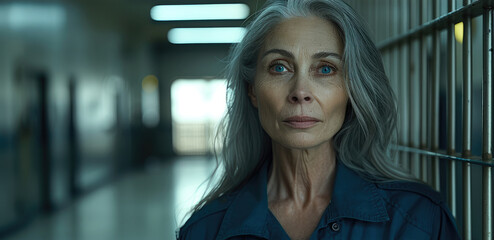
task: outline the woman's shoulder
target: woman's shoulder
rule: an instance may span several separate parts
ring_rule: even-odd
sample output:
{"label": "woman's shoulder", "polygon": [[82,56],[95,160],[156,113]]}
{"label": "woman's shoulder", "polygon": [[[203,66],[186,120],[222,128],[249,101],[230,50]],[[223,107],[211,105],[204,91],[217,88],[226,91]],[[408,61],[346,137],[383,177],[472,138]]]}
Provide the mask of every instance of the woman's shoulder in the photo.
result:
{"label": "woman's shoulder", "polygon": [[217,235],[225,214],[232,201],[232,195],[228,194],[220,197],[210,202],[205,205],[200,209],[192,214],[190,218],[186,222],[180,229],[176,238],[182,240],[189,239],[214,239]]}
{"label": "woman's shoulder", "polygon": [[390,201],[399,202],[406,200],[413,200],[424,201],[424,203],[429,203],[431,204],[440,205],[444,202],[440,194],[429,186],[425,184],[417,182],[405,181],[391,181],[393,182],[377,183],[377,187],[385,191],[387,196]]}
{"label": "woman's shoulder", "polygon": [[390,211],[394,215],[401,215],[407,220],[413,222],[411,223],[417,222],[417,224],[424,223],[424,216],[431,220],[435,215],[445,211],[449,213],[449,209],[447,207],[440,194],[427,185],[418,182],[396,181],[395,182],[379,183],[375,185],[383,191],[383,198],[387,204],[388,215]]}
{"label": "woman's shoulder", "polygon": [[393,221],[403,221],[440,238],[448,236],[455,240],[458,235],[455,221],[448,207],[440,194],[427,185],[418,182],[398,181],[382,183],[376,184],[378,188],[382,189],[384,193],[384,199],[388,206],[388,213]]}

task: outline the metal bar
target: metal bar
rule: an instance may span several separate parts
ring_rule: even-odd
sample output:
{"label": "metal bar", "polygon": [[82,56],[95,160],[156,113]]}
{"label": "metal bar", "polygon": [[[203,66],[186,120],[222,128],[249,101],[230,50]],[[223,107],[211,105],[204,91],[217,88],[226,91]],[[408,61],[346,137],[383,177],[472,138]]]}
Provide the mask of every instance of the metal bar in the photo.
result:
{"label": "metal bar", "polygon": [[[400,118],[400,140],[401,144],[409,145],[408,139],[409,133],[409,118],[408,111],[409,107],[407,103],[409,99],[407,88],[408,88],[409,76],[409,54],[408,50],[409,48],[410,42],[407,41],[399,46],[400,68],[399,94]],[[399,17],[400,21],[399,32],[406,32],[408,27],[408,15],[407,8],[405,4],[405,0],[400,0],[399,3],[400,16]],[[409,169],[409,154],[401,154],[400,161],[401,166],[405,169]]]}
{"label": "metal bar", "polygon": [[374,0],[371,4],[370,9],[371,7],[371,11],[368,11],[371,13],[373,22],[373,29],[374,41],[377,42],[382,35],[381,33],[380,35],[380,28],[378,28],[378,16],[380,16],[378,13],[376,5],[377,7],[378,5],[377,0]]}
{"label": "metal bar", "polygon": [[[425,35],[423,35],[419,44],[420,52],[420,84],[421,84],[419,93],[420,95],[420,106],[421,112],[420,114],[421,118],[419,123],[420,125],[420,149],[428,149],[428,127],[429,125],[427,120],[428,114],[428,107],[429,109],[427,90],[428,92],[427,81],[428,76],[427,61],[428,50],[427,45],[427,39]],[[425,155],[420,155],[420,168],[421,170],[420,174],[420,178],[425,182],[427,182],[427,160]],[[421,0],[420,3],[421,25],[427,21],[427,0]]]}
{"label": "metal bar", "polygon": [[[390,54],[390,70],[391,76],[392,82],[391,80],[392,87],[395,93],[398,93],[399,89],[398,85],[398,81],[399,77],[397,69],[394,64],[398,62],[399,58],[398,54],[399,50],[397,47],[392,47],[394,48],[390,48],[391,53]],[[389,14],[390,22],[390,36],[397,36],[398,34],[398,26],[397,22],[398,14],[397,1],[391,0],[390,1],[390,9]],[[399,166],[399,162],[398,159],[394,159],[394,163]],[[397,140],[400,141],[399,137]]]}
{"label": "metal bar", "polygon": [[[471,17],[465,16],[463,23],[464,28],[463,41],[463,145],[463,150],[462,157],[467,159],[471,157],[471,151],[472,143],[471,139],[472,135],[472,47],[471,43],[472,38],[471,23]],[[472,236],[472,213],[471,196],[472,192],[471,185],[471,168],[470,163],[464,161],[463,166],[463,239],[469,240]],[[462,4],[467,5],[471,3],[471,0],[464,0]]]}
{"label": "metal bar", "polygon": [[[409,142],[411,147],[418,147],[420,144],[420,106],[420,78],[419,80],[420,68],[411,67],[419,65],[419,61],[418,59],[420,51],[418,47],[419,42],[414,40],[410,42],[408,54],[411,62],[409,72],[410,78],[408,90],[409,100],[409,136]],[[409,17],[409,28],[418,25],[418,12],[416,9],[417,5],[417,1],[408,1]],[[410,167],[412,175],[418,178],[420,177],[420,159],[418,155],[410,152]]]}
{"label": "metal bar", "polygon": [[394,145],[393,144],[392,149],[399,151],[402,151],[411,152],[428,156],[435,157],[448,160],[453,160],[461,162],[473,164],[486,167],[494,167],[494,160],[493,158],[485,160],[482,160],[482,157],[478,157],[472,156],[469,159],[458,156],[449,155],[444,152],[438,151],[436,152],[424,150],[416,148],[412,148],[407,146],[398,145]]}
{"label": "metal bar", "polygon": [[[482,87],[483,95],[482,105],[483,113],[483,127],[482,156],[484,161],[489,161],[492,157],[492,79],[493,75],[492,70],[493,70],[492,61],[493,55],[492,51],[493,43],[493,9],[486,9],[483,15],[483,83]],[[492,178],[491,167],[484,167],[483,170],[482,185],[483,205],[483,239],[492,239]]]}
{"label": "metal bar", "polygon": [[[439,135],[439,92],[440,70],[440,34],[439,30],[436,30],[433,35],[433,77],[431,83],[431,125],[431,149],[434,153],[438,150],[439,140],[438,133]],[[437,158],[433,156],[432,161],[432,186],[438,191],[440,191],[440,179],[439,162]],[[433,14],[438,15],[439,9],[439,0],[433,0]]]}
{"label": "metal bar", "polygon": [[398,3],[399,2],[391,0],[392,6],[392,8],[390,12],[392,13],[391,20],[391,27],[392,25],[391,32],[391,36],[394,37],[399,35],[399,24],[398,26],[399,18],[399,12]]}
{"label": "metal bar", "polygon": [[[447,152],[450,156],[455,154],[455,101],[456,75],[456,70],[455,65],[456,59],[455,24],[452,22],[447,31],[448,65],[447,101],[447,136],[448,140],[447,147]],[[453,160],[448,163],[448,201],[452,215],[456,217],[456,164]],[[455,0],[448,0],[448,11],[451,12],[455,9]]]}
{"label": "metal bar", "polygon": [[465,14],[474,17],[478,16],[482,14],[484,8],[487,8],[493,5],[492,0],[478,0],[468,5],[451,12],[442,16],[438,16],[436,15],[434,19],[422,25],[412,29],[398,36],[394,36],[385,41],[381,42],[377,45],[380,50],[387,48],[400,43],[408,39],[413,38],[417,38],[423,35],[427,35],[432,33],[437,30],[444,29],[449,27],[450,23],[455,23],[460,22]]}
{"label": "metal bar", "polygon": [[[389,24],[390,20],[390,15],[388,14],[382,14],[384,18],[384,21],[382,26],[391,25]],[[390,4],[389,0],[385,0],[384,4],[383,5],[385,13],[389,13],[390,11]],[[390,38],[391,34],[390,33],[390,28],[388,27],[384,27],[386,28],[383,28],[384,35],[384,39]]]}

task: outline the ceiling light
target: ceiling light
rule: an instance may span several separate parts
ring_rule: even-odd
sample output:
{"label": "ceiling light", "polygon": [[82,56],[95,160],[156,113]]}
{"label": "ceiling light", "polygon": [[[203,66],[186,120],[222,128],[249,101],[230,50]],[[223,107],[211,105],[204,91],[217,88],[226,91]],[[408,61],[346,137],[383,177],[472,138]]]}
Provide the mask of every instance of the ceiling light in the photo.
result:
{"label": "ceiling light", "polygon": [[249,14],[249,7],[245,4],[194,4],[192,5],[159,5],[152,7],[150,12],[152,20],[159,21],[176,21],[199,20],[222,20],[245,19]]}
{"label": "ceiling light", "polygon": [[222,27],[218,28],[177,28],[171,29],[168,33],[168,39],[171,43],[178,44],[194,44],[217,43],[236,43],[240,42],[245,34],[245,28],[239,27]]}
{"label": "ceiling light", "polygon": [[66,19],[66,13],[63,7],[59,5],[39,4],[15,3],[7,7],[6,18],[8,24],[14,29],[18,29],[33,28],[38,29],[42,28],[45,29],[49,28],[58,29],[62,28],[65,23]]}

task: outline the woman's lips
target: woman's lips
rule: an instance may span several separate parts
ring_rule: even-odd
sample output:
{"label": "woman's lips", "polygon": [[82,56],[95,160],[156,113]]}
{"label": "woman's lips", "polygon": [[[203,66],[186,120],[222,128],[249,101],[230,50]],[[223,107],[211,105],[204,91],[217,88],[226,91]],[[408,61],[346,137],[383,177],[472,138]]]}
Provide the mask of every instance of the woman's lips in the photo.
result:
{"label": "woman's lips", "polygon": [[309,128],[321,121],[322,120],[320,120],[316,118],[305,116],[292,116],[294,117],[290,117],[283,120],[283,122],[290,126],[294,128],[302,129]]}

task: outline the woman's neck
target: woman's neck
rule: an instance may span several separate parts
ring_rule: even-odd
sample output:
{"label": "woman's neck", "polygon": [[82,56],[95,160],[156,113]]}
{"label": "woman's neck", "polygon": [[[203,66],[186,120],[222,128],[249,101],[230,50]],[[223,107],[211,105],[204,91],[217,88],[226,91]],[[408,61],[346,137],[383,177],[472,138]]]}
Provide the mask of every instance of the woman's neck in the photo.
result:
{"label": "woman's neck", "polygon": [[298,207],[303,208],[320,199],[330,199],[333,187],[334,177],[336,162],[335,154],[332,142],[328,142],[310,149],[289,149],[273,142],[273,158],[272,169],[268,183],[268,202],[284,202],[288,201]]}

